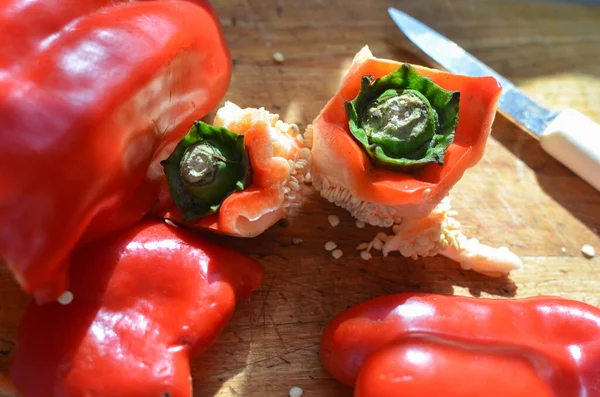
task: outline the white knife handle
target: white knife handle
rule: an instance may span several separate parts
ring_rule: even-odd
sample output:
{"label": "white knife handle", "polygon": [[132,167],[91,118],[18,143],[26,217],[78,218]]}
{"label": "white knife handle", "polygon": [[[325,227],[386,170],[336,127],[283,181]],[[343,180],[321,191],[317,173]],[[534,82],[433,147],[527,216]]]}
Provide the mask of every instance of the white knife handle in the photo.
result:
{"label": "white knife handle", "polygon": [[584,115],[574,110],[565,110],[558,115],[549,125],[543,133],[541,139],[541,145],[544,150],[586,181],[600,191],[600,126]]}

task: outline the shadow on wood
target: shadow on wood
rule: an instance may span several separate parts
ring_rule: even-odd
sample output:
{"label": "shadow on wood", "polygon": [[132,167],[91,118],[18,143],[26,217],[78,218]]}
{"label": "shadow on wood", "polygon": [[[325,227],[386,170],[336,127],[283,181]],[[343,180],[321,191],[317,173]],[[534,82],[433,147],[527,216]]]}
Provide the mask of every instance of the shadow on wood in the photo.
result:
{"label": "shadow on wood", "polygon": [[491,136],[499,142],[534,171],[538,184],[543,191],[570,213],[595,234],[599,235],[600,227],[600,204],[600,193],[544,151],[537,140],[529,135],[498,113]]}
{"label": "shadow on wood", "polygon": [[[234,318],[216,344],[193,363],[196,396],[217,394],[253,396],[272,395],[284,388],[299,386],[308,392],[318,379],[319,392],[329,396],[352,396],[349,389],[330,378],[321,365],[319,351],[321,332],[331,319],[351,306],[378,296],[409,291],[418,291],[452,295],[460,288],[475,296],[485,293],[505,297],[515,296],[518,287],[508,278],[493,278],[461,269],[459,265],[441,256],[414,260],[396,255],[385,257],[376,254],[370,261],[362,260],[355,247],[384,229],[374,227],[356,228],[353,220],[346,211],[330,204],[310,188],[305,186],[306,201],[297,214],[288,221],[279,223],[257,238],[247,239],[213,236],[219,243],[256,257],[266,269],[263,284],[253,295],[251,302],[240,307]],[[335,241],[345,255],[336,261],[323,247],[327,240]],[[328,224],[327,213],[340,216],[341,224],[333,228]],[[252,379],[270,379],[269,385],[256,386]],[[302,239],[301,244],[292,244],[294,238]]]}
{"label": "shadow on wood", "polygon": [[[226,384],[230,380],[242,375],[242,385],[248,384],[244,376],[244,372],[250,353],[251,340],[244,338],[239,332],[239,328],[244,326],[245,320],[252,315],[251,305],[256,303],[254,301],[239,303],[235,314],[230,322],[213,346],[191,362],[191,371],[194,382],[193,386],[194,396],[216,396],[223,387],[232,396],[245,396],[244,390],[240,390],[238,385]],[[256,290],[255,296],[261,292]]]}

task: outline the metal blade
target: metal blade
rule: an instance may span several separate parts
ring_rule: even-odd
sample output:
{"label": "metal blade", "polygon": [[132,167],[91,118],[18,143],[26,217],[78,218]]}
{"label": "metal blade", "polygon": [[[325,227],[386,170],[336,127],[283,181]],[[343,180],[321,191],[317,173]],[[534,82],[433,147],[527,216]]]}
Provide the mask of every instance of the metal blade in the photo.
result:
{"label": "metal blade", "polygon": [[437,63],[452,73],[473,76],[493,76],[499,81],[503,89],[497,105],[503,114],[527,131],[539,137],[558,113],[541,106],[527,96],[510,82],[456,44],[412,17],[394,8],[389,8],[388,12],[396,24],[412,42]]}

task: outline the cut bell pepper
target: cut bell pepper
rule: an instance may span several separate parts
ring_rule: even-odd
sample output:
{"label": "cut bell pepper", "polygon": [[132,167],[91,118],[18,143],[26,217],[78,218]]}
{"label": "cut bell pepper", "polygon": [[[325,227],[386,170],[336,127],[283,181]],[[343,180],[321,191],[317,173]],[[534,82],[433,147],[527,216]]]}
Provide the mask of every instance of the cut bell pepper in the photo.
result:
{"label": "cut bell pepper", "polygon": [[18,332],[16,349],[10,375],[16,386],[27,397],[69,396],[176,397],[193,396],[189,360],[204,351],[216,339],[234,312],[236,301],[247,299],[262,281],[263,269],[257,262],[237,252],[210,242],[191,233],[155,220],[145,220],[132,228],[78,249],[74,252],[70,273],[72,302],[65,305],[55,302],[40,306],[32,302],[24,315]]}
{"label": "cut bell pepper", "polygon": [[204,116],[218,104],[228,87],[231,71],[230,55],[216,15],[207,1],[168,1],[82,0],[78,1],[10,0],[3,3],[0,12],[0,31],[12,33],[0,36],[0,159],[0,221],[4,226],[0,234],[0,254],[12,269],[19,283],[42,302],[57,298],[67,288],[68,256],[75,246],[101,237],[139,221],[150,209],[157,197],[162,177],[160,164],[195,120]]}
{"label": "cut bell pepper", "polygon": [[[279,116],[264,109],[242,108],[230,102],[226,102],[224,106],[217,111],[214,123],[214,130],[243,135],[244,146],[249,160],[249,183],[239,184],[240,188],[222,197],[222,201],[218,203],[218,210],[195,219],[186,220],[183,210],[173,202],[174,189],[165,180],[157,206],[153,210],[153,214],[188,226],[239,237],[255,237],[283,218],[288,216],[301,204],[303,197],[301,188],[311,164],[311,150],[305,147],[297,126],[279,120]],[[238,161],[236,157],[226,161]],[[215,178],[219,178],[218,171]]]}
{"label": "cut bell pepper", "polygon": [[474,166],[482,157],[495,115],[497,101],[501,91],[498,81],[492,77],[468,77],[412,65],[416,72],[446,90],[460,93],[458,122],[452,142],[446,150],[442,165],[429,163],[414,171],[403,171],[388,169],[372,162],[364,147],[365,143],[359,143],[350,131],[348,116],[346,112],[346,103],[354,100],[361,89],[363,78],[373,79],[385,76],[399,69],[401,64],[397,62],[373,57],[368,47],[364,47],[355,57],[351,67],[342,81],[340,89],[322,110],[304,135],[307,139],[312,137],[313,166],[311,172],[314,186],[326,198],[349,211],[358,219],[373,225],[389,227],[403,217],[426,217],[461,178],[467,169]]}

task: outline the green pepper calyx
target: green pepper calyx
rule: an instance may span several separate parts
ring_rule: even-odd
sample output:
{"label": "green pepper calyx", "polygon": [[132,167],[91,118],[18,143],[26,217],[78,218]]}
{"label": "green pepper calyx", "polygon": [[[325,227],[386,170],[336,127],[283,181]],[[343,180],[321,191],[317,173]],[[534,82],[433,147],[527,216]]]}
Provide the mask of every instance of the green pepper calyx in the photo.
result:
{"label": "green pepper calyx", "polygon": [[168,182],[171,196],[183,215],[185,221],[194,220],[218,211],[225,198],[237,191],[245,189],[251,182],[251,170],[249,160],[245,149],[244,136],[230,131],[226,128],[216,127],[197,121],[168,158],[161,162]]}
{"label": "green pepper calyx", "polygon": [[375,166],[396,170],[408,171],[417,169],[428,163],[443,164],[445,153],[454,138],[454,133],[458,120],[459,92],[444,90],[428,78],[420,76],[410,65],[404,64],[397,70],[378,79],[368,76],[363,77],[360,91],[354,100],[346,102],[346,111],[348,116],[350,132],[356,140],[363,148]]}

